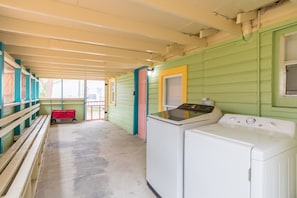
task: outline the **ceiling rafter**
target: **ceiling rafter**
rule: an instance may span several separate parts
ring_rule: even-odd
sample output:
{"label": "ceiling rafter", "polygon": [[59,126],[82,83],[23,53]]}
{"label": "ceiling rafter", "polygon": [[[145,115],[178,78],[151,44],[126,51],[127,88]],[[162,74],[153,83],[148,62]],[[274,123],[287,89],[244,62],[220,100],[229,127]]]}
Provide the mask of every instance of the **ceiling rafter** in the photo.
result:
{"label": "ceiling rafter", "polygon": [[[71,71],[72,68],[73,70],[73,66],[65,65],[64,64],[63,68],[60,68],[60,66],[49,64],[43,64],[35,66],[33,65],[35,64],[30,64],[34,66],[31,67],[32,71],[37,70],[53,71],[57,71],[57,69],[61,69],[61,72]],[[132,69],[119,69],[115,71],[113,68],[105,69],[92,68],[85,66],[86,67],[81,66],[83,67],[78,67],[74,70],[80,72],[80,71],[93,72],[101,72],[105,71],[109,73],[118,73],[127,72],[131,70]]]}
{"label": "ceiling rafter", "polygon": [[[160,54],[144,52],[114,48],[103,46],[74,42],[46,38],[29,36],[27,35],[19,35],[14,33],[6,32],[0,32],[0,37],[2,41],[6,44],[14,46],[27,47],[31,48],[35,53],[39,53],[41,49],[42,50],[50,50],[54,51],[55,50],[57,54],[62,54],[68,52],[72,52],[78,57],[87,57],[87,55],[93,55],[93,59],[98,55],[102,55],[114,57],[124,57],[128,58],[129,57],[133,58],[137,57],[139,59],[147,61],[156,62],[161,62],[166,59]],[[10,51],[16,48],[8,47]],[[20,48],[21,49],[25,51],[29,50],[28,48],[24,49]],[[38,50],[33,50],[33,48],[38,48]]]}
{"label": "ceiling rafter", "polygon": [[8,46],[6,50],[10,54],[14,56],[15,58],[20,59],[26,59],[30,58],[31,59],[38,58],[40,59],[44,57],[45,58],[50,60],[48,61],[58,61],[58,59],[64,60],[62,61],[65,62],[83,62],[90,63],[93,65],[98,65],[103,64],[107,65],[112,63],[116,65],[116,64],[121,65],[125,64],[128,65],[137,65],[142,64],[151,65],[151,62],[145,61],[130,57],[114,57],[98,55],[87,54],[83,54],[71,52],[61,52],[53,50],[43,49],[36,50],[33,48],[24,47]]}
{"label": "ceiling rafter", "polygon": [[25,12],[32,13],[43,16],[48,16],[57,18],[60,20],[64,20],[83,24],[100,28],[112,29],[113,30],[130,33],[137,34],[147,37],[171,42],[173,41],[182,44],[198,46],[202,47],[206,46],[206,39],[199,39],[199,37],[190,37],[179,32],[174,31],[166,28],[158,27],[157,26],[129,20],[115,16],[113,16],[76,6],[72,6],[68,4],[62,3],[55,1],[45,0],[41,1],[31,0],[24,1],[8,0],[1,0],[1,6],[8,9],[12,9]]}
{"label": "ceiling rafter", "polygon": [[124,35],[120,38],[112,35],[106,34],[106,32],[96,32],[82,31],[78,29],[73,29],[59,26],[27,21],[3,16],[0,16],[0,30],[8,32],[16,33],[55,39],[66,40],[76,42],[86,43],[91,44],[104,45],[112,47],[124,48],[132,50],[137,50],[145,52],[156,52],[165,53],[165,46],[163,45],[151,42],[147,42],[137,39],[127,39]]}
{"label": "ceiling rafter", "polygon": [[241,30],[241,26],[236,24],[234,20],[227,19],[224,17],[218,15],[213,12],[210,11],[205,9],[201,3],[201,6],[197,6],[189,1],[188,0],[186,4],[183,0],[177,0],[173,2],[169,0],[133,0],[133,1],[144,4],[148,6],[154,7],[155,9],[159,9],[182,17],[187,18],[204,25],[207,26],[236,35],[241,35],[242,31]]}
{"label": "ceiling rafter", "polygon": [[[237,38],[245,33],[253,33],[256,22],[255,18],[260,14],[260,28],[284,20],[292,19],[296,14],[296,0],[259,0],[255,1],[237,0],[235,5],[234,0],[211,0],[207,1],[199,0],[178,0],[174,1],[164,0],[130,0],[126,1],[118,0],[99,1],[95,0],[28,0],[24,1],[10,0],[0,0],[0,42],[4,43],[5,51],[15,59],[20,59],[25,67],[35,72],[37,77],[41,77],[81,79],[106,79],[130,72],[145,65],[150,66],[156,66],[167,60],[202,50],[205,46],[218,44],[227,40]],[[255,13],[259,8],[262,12]]]}
{"label": "ceiling rafter", "polygon": [[106,78],[110,78],[116,76],[114,75],[118,75],[118,73],[109,73],[105,74],[102,72],[70,72],[72,71],[64,72],[50,71],[46,71],[48,72],[36,70],[36,72],[40,73],[42,74],[38,76],[41,78],[45,78],[60,79],[79,79],[83,80],[87,79],[100,80],[106,80]]}

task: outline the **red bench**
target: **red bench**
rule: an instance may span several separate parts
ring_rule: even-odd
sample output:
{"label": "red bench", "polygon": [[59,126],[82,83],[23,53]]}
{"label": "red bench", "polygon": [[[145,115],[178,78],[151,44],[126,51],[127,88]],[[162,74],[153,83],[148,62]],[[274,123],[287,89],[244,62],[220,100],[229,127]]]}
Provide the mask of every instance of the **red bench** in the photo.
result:
{"label": "red bench", "polygon": [[51,123],[54,124],[56,123],[57,119],[72,119],[72,122],[76,122],[76,117],[75,119],[76,114],[76,110],[70,109],[68,110],[52,110],[51,117]]}

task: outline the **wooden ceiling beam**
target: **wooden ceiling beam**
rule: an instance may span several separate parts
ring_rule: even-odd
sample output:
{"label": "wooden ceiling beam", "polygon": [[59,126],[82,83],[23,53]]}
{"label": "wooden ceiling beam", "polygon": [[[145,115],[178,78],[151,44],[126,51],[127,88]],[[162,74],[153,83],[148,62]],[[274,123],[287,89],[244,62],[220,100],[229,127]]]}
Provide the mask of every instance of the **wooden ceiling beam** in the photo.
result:
{"label": "wooden ceiling beam", "polygon": [[[100,55],[120,57],[126,57],[136,58],[142,60],[154,62],[161,62],[165,60],[162,54],[143,52],[109,47],[105,46],[95,45],[84,43],[73,42],[69,41],[52,39],[39,37],[35,37],[27,35],[10,33],[11,32],[0,32],[0,37],[2,42],[9,46],[5,46],[10,50],[17,50],[15,46],[19,46],[20,50],[31,50],[27,48],[35,48],[37,51],[42,50],[54,50],[58,53],[65,52],[72,52],[78,56],[85,57],[93,55],[94,58],[96,55]],[[28,47],[26,48],[21,48],[22,47]]]}
{"label": "wooden ceiling beam", "polygon": [[64,51],[60,51],[48,49],[42,49],[26,47],[14,46],[7,46],[5,49],[8,53],[12,55],[15,59],[20,59],[22,60],[27,57],[25,56],[38,57],[59,58],[68,59],[70,63],[76,60],[79,61],[85,61],[97,63],[118,63],[119,65],[124,64],[129,64],[136,67],[139,66],[148,65],[152,65],[152,62],[136,59],[138,58],[130,58],[105,56],[99,55],[87,54],[83,54],[75,52]]}
{"label": "wooden ceiling beam", "polygon": [[217,15],[213,12],[208,11],[203,7],[202,3],[201,6],[197,6],[193,4],[189,1],[188,0],[186,4],[184,0],[176,0],[173,2],[170,0],[133,0],[136,2],[150,6],[156,9],[159,9],[173,14],[182,17],[192,20],[195,22],[202,24],[206,26],[210,27],[226,32],[236,35],[241,35],[242,33],[241,29],[241,25],[236,24],[234,20],[227,19],[219,15]]}
{"label": "wooden ceiling beam", "polygon": [[40,37],[70,41],[98,45],[102,45],[112,47],[121,48],[146,52],[151,52],[166,53],[166,45],[153,42],[144,41],[137,38],[132,38],[132,35],[128,36],[115,34],[109,34],[105,31],[92,31],[94,32],[86,31],[82,31],[78,29],[53,25],[42,23],[34,22],[11,18],[10,17],[0,16],[0,30],[7,32],[23,34],[24,35],[31,35]]}
{"label": "wooden ceiling beam", "polygon": [[167,28],[159,27],[149,24],[145,24],[138,21],[133,21],[126,19],[122,17],[114,16],[77,6],[73,6],[69,4],[62,3],[58,1],[44,0],[42,2],[34,0],[21,1],[13,0],[1,0],[1,7],[15,11],[31,14],[41,17],[50,17],[54,18],[58,20],[64,20],[70,22],[91,26],[98,28],[103,28],[110,29],[114,31],[127,32],[125,33],[136,34],[150,38],[167,41],[171,43],[174,42],[181,44],[193,45],[202,47],[206,46],[206,40],[198,37],[192,37],[185,35],[180,32],[173,31]]}

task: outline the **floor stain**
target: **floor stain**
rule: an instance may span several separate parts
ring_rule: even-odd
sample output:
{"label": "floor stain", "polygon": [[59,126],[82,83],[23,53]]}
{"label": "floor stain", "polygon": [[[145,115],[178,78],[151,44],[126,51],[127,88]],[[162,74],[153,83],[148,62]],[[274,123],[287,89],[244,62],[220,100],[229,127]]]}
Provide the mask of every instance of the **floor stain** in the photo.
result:
{"label": "floor stain", "polygon": [[132,135],[120,128],[106,121],[89,122],[72,124],[57,124],[51,127],[45,150],[43,163],[37,187],[36,198],[69,198],[144,198],[153,198],[155,197],[146,185],[145,172],[145,143],[137,137]]}

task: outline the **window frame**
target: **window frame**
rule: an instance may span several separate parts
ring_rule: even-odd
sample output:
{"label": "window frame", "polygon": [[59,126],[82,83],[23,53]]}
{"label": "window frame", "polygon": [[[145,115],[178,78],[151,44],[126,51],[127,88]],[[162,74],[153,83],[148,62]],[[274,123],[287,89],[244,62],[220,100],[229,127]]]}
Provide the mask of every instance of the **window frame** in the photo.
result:
{"label": "window frame", "polygon": [[[163,95],[162,99],[163,97],[162,105],[163,103],[162,108],[163,110],[167,110],[172,109],[178,107],[178,106],[167,104],[167,88],[166,84],[167,86],[166,80],[177,77],[180,77],[181,79],[181,83],[183,78],[182,74],[173,74],[175,75],[165,76],[163,78]],[[181,99],[182,101],[182,97],[183,93],[182,95],[182,89],[181,92]],[[181,85],[181,89],[182,87],[184,85]]]}
{"label": "window frame", "polygon": [[159,94],[158,105],[159,103],[158,109],[159,111],[163,111],[164,109],[164,96],[165,92],[164,87],[165,78],[167,77],[181,75],[182,79],[182,103],[185,103],[187,100],[187,65],[183,65],[183,66],[176,67],[171,69],[163,70],[165,71],[160,71],[159,76]]}
{"label": "window frame", "polygon": [[297,34],[297,25],[293,25],[295,26],[288,27],[274,31],[273,34],[273,49],[272,54],[273,58],[272,73],[272,107],[297,107],[296,98],[297,100],[297,95],[287,95],[286,92],[286,66],[292,64],[297,63],[297,60],[291,61],[286,61],[285,58],[285,37],[293,34]]}

